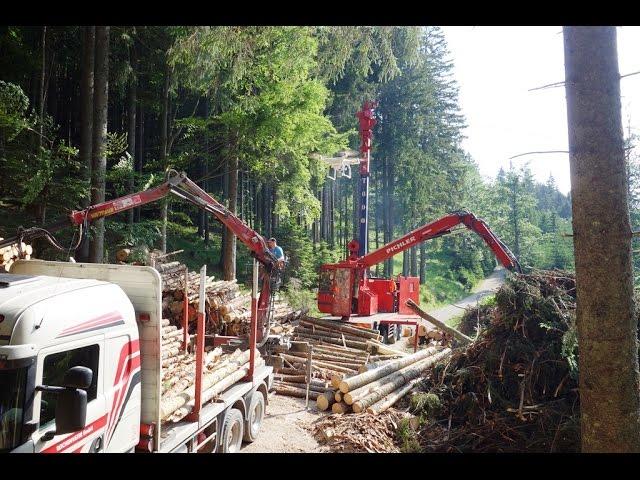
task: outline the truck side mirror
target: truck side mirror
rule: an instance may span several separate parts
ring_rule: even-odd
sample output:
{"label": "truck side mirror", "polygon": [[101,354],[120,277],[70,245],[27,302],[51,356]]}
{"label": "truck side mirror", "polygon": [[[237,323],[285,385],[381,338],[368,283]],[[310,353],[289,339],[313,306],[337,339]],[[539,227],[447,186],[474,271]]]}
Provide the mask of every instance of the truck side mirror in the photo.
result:
{"label": "truck side mirror", "polygon": [[81,430],[85,427],[86,423],[87,395],[86,389],[88,389],[92,383],[93,373],[91,369],[81,366],[76,366],[69,369],[65,374],[63,382],[65,388],[58,393],[55,413],[56,431],[56,435],[61,434],[69,433]]}
{"label": "truck side mirror", "polygon": [[70,388],[83,389],[85,390],[89,388],[92,382],[93,374],[92,370],[86,367],[81,366],[77,366],[69,369],[65,374],[63,382],[64,387]]}
{"label": "truck side mirror", "polygon": [[56,430],[47,432],[43,437],[44,441],[51,440],[54,436],[78,431],[83,429],[86,425],[87,394],[86,390],[90,387],[93,377],[93,371],[86,367],[76,366],[69,369],[65,374],[62,387],[52,386],[37,386],[36,390],[49,392],[56,395],[55,420]]}
{"label": "truck side mirror", "polygon": [[85,390],[74,388],[65,388],[63,391],[59,392],[56,404],[55,415],[56,435],[70,433],[82,430],[86,425],[87,393]]}

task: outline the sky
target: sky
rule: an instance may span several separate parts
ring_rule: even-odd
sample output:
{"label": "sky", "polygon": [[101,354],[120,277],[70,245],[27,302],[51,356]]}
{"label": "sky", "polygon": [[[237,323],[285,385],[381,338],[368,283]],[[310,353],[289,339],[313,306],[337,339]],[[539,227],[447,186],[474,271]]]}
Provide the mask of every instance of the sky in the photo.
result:
{"label": "sky", "polygon": [[[454,66],[454,75],[459,87],[459,103],[467,124],[463,146],[477,163],[483,176],[494,177],[500,167],[509,168],[509,157],[533,151],[568,151],[568,143],[565,92],[564,86],[533,91],[528,90],[564,80],[564,59],[562,27],[453,26],[443,28]],[[529,166],[538,181],[545,182],[552,174],[560,191],[567,194],[570,189],[569,157],[567,153],[528,155],[511,160],[514,167]],[[640,75],[621,79],[622,120],[626,135],[629,124],[633,133],[640,133]],[[640,71],[640,58],[635,47],[640,43],[640,27],[617,27],[619,69],[621,75]]]}

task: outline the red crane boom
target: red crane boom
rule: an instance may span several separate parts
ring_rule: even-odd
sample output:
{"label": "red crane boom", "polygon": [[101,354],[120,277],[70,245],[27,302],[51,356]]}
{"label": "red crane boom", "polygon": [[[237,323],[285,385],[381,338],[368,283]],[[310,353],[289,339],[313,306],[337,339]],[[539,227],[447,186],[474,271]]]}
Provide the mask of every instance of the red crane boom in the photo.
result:
{"label": "red crane boom", "polygon": [[[248,226],[224,206],[208,194],[184,174],[170,169],[165,183],[153,188],[90,206],[85,209],[72,211],[66,219],[43,228],[35,227],[19,230],[19,235],[0,241],[0,248],[42,236],[46,236],[52,243],[60,248],[60,244],[53,238],[52,233],[68,226],[78,226],[85,231],[88,223],[100,218],[109,216],[151,203],[161,199],[171,193],[210,213],[234,233],[241,242],[247,246],[256,260],[263,264],[267,274],[262,276],[262,287],[257,304],[257,325],[265,325],[270,313],[269,308],[272,291],[272,272],[276,271],[277,260],[269,250],[264,238]],[[257,342],[260,342],[263,332],[259,330]]]}
{"label": "red crane boom", "polygon": [[376,250],[368,254],[358,257],[358,242],[352,241],[349,245],[350,255],[348,259],[336,264],[327,264],[322,266],[320,272],[318,295],[318,307],[321,312],[345,318],[353,314],[369,316],[379,312],[383,313],[404,312],[404,297],[410,298],[419,304],[419,280],[414,277],[399,277],[397,281],[393,279],[368,278],[368,269],[424,241],[451,233],[453,228],[461,224],[478,234],[491,249],[504,267],[510,270],[520,271],[520,266],[516,258],[506,245],[496,237],[485,222],[468,211],[459,211],[422,226]]}
{"label": "red crane boom", "polygon": [[508,248],[498,239],[485,222],[469,212],[462,211],[453,213],[418,228],[398,239],[372,252],[357,259],[358,264],[363,267],[370,267],[380,263],[407,249],[427,240],[446,234],[451,233],[451,229],[461,224],[478,234],[488,245],[505,268],[512,270],[519,268],[517,260]]}

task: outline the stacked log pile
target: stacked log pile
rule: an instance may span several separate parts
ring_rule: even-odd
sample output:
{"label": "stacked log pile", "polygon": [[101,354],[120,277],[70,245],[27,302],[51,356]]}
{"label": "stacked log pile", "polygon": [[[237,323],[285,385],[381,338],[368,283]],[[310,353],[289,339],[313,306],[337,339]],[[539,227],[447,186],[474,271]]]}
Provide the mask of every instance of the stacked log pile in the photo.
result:
{"label": "stacked log pile", "polygon": [[[33,252],[32,246],[21,241],[20,244],[11,245],[0,249],[0,267],[4,269],[4,271],[9,272],[11,266],[16,260],[21,259],[29,260]],[[4,238],[0,238],[1,241]]]}
{"label": "stacked log pile", "polygon": [[[361,371],[365,371],[372,362],[384,362],[405,355],[401,352],[386,348],[379,342],[381,338],[377,331],[353,326],[344,323],[315,318],[306,316],[301,319],[291,333],[293,341],[307,343],[313,349],[311,359],[311,379],[309,397],[327,407],[318,407],[323,411],[333,404],[334,391],[329,395],[329,382],[334,378],[340,379],[357,374]],[[307,371],[309,356],[307,352],[291,349],[278,352],[284,367],[276,369],[276,380],[281,375],[280,388],[276,388],[276,393],[289,396],[306,397]]]}
{"label": "stacked log pile", "polygon": [[326,410],[330,405],[333,413],[364,413],[379,414],[387,409],[408,393],[418,380],[426,369],[449,356],[451,352],[450,348],[441,349],[437,347],[431,347],[407,356],[380,364],[376,367],[355,375],[344,377],[337,375],[333,377],[331,383],[333,388],[328,390],[323,394],[324,398],[317,400],[318,409]]}
{"label": "stacked log pile", "polygon": [[[205,282],[205,309],[207,321],[206,326],[206,333],[233,336],[247,335],[249,331],[251,312],[251,293],[241,293],[240,288],[236,281],[215,280],[213,276],[208,276]],[[161,274],[163,281],[163,316],[170,319],[171,324],[178,326],[183,324],[184,298],[184,277],[185,267],[178,262],[171,262],[155,266]],[[188,308],[189,328],[190,334],[195,331],[199,299],[200,274],[196,272],[188,272]],[[274,328],[297,319],[306,312],[300,310],[295,310],[285,303],[275,302],[273,313]],[[282,326],[282,332],[287,327]]]}
{"label": "stacked log pile", "polygon": [[[162,422],[178,422],[190,413],[195,403],[195,378],[196,368],[195,355],[191,353],[185,353],[181,348],[180,338],[181,331],[164,321],[162,340],[163,344],[162,351],[163,364],[162,387],[161,416]],[[250,350],[242,351],[238,349],[230,354],[224,354],[221,348],[206,347],[203,362],[202,403],[204,404],[216,398],[227,389],[247,375],[249,367]],[[256,351],[255,364],[256,368],[264,364],[264,360],[260,357],[260,353]]]}

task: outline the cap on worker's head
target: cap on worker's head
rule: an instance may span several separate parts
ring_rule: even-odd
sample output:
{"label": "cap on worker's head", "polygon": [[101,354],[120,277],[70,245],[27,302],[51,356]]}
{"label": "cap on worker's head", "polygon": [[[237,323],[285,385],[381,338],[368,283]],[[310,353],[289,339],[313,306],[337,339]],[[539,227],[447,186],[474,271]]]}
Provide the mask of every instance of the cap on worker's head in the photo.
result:
{"label": "cap on worker's head", "polygon": [[272,237],[267,241],[276,243],[276,239],[273,237]]}

